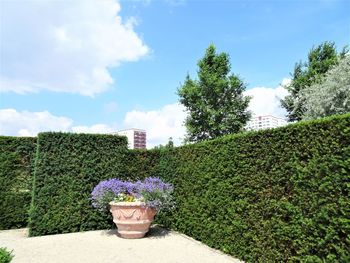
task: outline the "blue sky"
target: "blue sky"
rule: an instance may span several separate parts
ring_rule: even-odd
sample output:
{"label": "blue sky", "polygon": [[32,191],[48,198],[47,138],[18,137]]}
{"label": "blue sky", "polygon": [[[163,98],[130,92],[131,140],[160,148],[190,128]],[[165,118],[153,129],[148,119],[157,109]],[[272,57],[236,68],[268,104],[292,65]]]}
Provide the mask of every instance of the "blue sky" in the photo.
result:
{"label": "blue sky", "polygon": [[1,1],[1,7],[0,122],[0,134],[5,135],[32,135],[45,130],[57,130],[81,132],[107,132],[132,126],[147,129],[151,146],[166,142],[171,135],[178,143],[185,130],[181,124],[185,116],[177,102],[176,91],[188,72],[194,78],[196,74],[196,64],[210,43],[214,44],[219,52],[228,52],[231,58],[232,72],[239,74],[247,82],[248,94],[254,96],[251,109],[256,114],[272,114],[281,116],[285,113],[279,107],[277,97],[285,97],[286,91],[279,86],[282,81],[287,83],[295,63],[300,60],[305,60],[311,47],[326,41],[334,41],[339,49],[350,42],[350,2],[333,0],[310,1],[159,1],[107,1]]}

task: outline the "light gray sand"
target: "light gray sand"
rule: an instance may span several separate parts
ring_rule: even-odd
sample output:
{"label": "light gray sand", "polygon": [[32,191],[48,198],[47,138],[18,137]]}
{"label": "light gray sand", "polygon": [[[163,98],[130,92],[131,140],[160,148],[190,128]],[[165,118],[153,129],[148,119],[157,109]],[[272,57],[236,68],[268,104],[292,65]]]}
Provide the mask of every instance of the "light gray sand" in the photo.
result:
{"label": "light gray sand", "polygon": [[6,247],[14,253],[15,257],[11,263],[68,263],[72,262],[77,263],[141,263],[211,263],[238,263],[242,262],[218,251],[214,250],[191,238],[173,231],[168,231],[158,227],[152,227],[149,233],[145,238],[130,240],[117,237],[115,230],[94,231],[27,238],[27,229],[11,230],[0,231],[0,247]]}

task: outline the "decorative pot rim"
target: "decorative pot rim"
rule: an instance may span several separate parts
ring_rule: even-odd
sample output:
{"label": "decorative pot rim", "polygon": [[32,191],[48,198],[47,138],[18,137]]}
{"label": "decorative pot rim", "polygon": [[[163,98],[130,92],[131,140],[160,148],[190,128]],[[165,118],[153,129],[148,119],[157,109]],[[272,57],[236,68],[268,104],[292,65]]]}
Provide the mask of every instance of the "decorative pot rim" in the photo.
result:
{"label": "decorative pot rim", "polygon": [[144,206],[144,207],[146,206],[144,202],[136,201],[138,202],[118,202],[112,201],[108,204],[110,205],[119,206],[133,206],[131,207],[136,206],[134,207],[139,206]]}

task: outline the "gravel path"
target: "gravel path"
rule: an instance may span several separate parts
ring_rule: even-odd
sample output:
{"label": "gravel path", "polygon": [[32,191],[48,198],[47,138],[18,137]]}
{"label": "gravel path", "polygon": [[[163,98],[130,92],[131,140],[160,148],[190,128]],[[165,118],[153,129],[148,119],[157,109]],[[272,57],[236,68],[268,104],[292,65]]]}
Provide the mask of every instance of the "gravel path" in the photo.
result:
{"label": "gravel path", "polygon": [[77,263],[147,263],[149,262],[156,263],[242,263],[243,262],[208,247],[186,236],[173,231],[168,231],[158,227],[152,227],[149,233],[145,238],[130,240],[117,237],[115,230],[94,231],[36,237],[28,238],[26,229],[0,231],[0,247],[6,247],[14,253],[15,257],[11,263],[68,263],[72,262]]}

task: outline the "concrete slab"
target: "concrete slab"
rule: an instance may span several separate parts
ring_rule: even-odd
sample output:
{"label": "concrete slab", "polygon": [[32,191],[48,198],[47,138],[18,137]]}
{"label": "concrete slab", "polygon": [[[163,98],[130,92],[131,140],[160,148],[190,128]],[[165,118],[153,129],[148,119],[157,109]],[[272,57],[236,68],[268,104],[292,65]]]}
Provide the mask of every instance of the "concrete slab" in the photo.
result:
{"label": "concrete slab", "polygon": [[0,231],[0,247],[6,247],[13,252],[15,256],[12,262],[17,263],[91,263],[149,263],[147,262],[157,263],[243,263],[242,262],[209,247],[182,234],[157,227],[152,227],[150,231],[145,238],[132,240],[119,238],[114,230],[91,231],[85,232],[35,237],[27,238],[27,229],[11,230]]}

